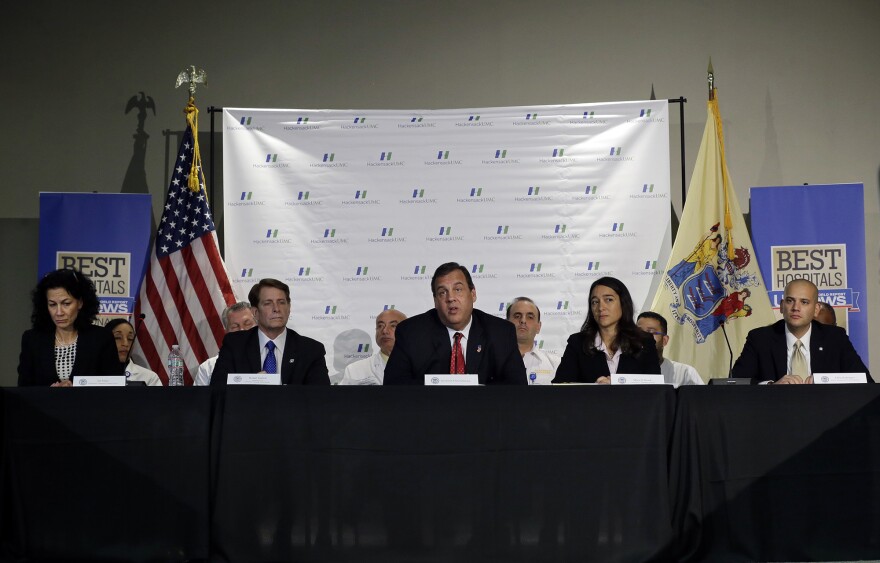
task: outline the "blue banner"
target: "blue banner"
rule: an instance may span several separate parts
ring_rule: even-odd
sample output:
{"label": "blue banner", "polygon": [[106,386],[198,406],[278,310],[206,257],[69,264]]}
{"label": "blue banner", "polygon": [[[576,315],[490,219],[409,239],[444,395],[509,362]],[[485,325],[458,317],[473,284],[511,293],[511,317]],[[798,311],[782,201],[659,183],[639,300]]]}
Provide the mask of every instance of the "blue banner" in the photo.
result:
{"label": "blue banner", "polygon": [[761,270],[770,294],[771,304],[778,310],[784,287],[791,279],[807,278],[819,287],[819,299],[834,306],[838,326],[846,328],[856,349],[865,363],[869,361],[869,351],[866,288],[866,255],[863,192],[863,184],[818,185],[750,188],[753,241]]}
{"label": "blue banner", "polygon": [[151,225],[152,202],[150,194],[45,193],[40,193],[39,277],[57,268],[74,267],[89,276],[95,284],[100,301],[99,323],[104,324],[113,317],[130,317],[143,275],[148,254]]}

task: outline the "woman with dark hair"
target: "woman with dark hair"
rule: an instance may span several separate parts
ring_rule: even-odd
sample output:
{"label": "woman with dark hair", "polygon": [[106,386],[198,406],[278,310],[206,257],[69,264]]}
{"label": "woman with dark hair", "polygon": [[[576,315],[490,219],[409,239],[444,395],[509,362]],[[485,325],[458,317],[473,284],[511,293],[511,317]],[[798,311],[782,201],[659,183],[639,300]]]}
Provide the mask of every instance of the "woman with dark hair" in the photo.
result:
{"label": "woman with dark hair", "polygon": [[23,332],[19,368],[18,386],[49,386],[64,387],[71,386],[71,378],[76,375],[122,375],[124,366],[119,362],[113,337],[105,328],[93,324],[98,312],[99,306],[94,283],[75,269],[60,269],[47,274],[40,280],[32,294],[33,309],[31,319],[33,328]]}
{"label": "woman with dark hair", "polygon": [[570,335],[553,383],[566,383],[571,382],[608,384],[612,374],[661,374],[654,338],[638,328],[634,321],[634,309],[630,293],[623,283],[612,277],[603,277],[596,280],[590,288],[589,311],[580,332]]}
{"label": "woman with dark hair", "polygon": [[130,322],[123,318],[116,318],[106,323],[105,328],[110,331],[113,336],[118,354],[118,359],[121,364],[125,366],[124,373],[126,377],[126,381],[139,381],[144,383],[149,386],[163,386],[158,374],[153,371],[134,363],[130,358],[131,350],[135,337],[135,333],[134,328]]}

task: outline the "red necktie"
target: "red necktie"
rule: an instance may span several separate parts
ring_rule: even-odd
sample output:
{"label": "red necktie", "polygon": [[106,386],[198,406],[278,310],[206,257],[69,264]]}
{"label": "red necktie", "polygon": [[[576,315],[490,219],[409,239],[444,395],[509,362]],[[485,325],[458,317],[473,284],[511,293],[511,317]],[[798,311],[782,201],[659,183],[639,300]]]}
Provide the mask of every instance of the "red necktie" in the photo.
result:
{"label": "red necktie", "polygon": [[450,362],[450,374],[465,374],[465,362],[461,345],[462,333],[456,332],[454,335],[454,342]]}

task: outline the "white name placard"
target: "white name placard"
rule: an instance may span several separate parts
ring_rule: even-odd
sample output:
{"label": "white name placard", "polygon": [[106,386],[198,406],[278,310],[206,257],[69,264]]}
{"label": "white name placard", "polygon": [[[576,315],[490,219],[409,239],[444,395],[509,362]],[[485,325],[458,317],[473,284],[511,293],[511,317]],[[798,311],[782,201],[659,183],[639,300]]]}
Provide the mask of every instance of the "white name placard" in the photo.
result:
{"label": "white name placard", "polygon": [[227,385],[281,385],[280,377],[280,373],[229,373],[227,379]]}
{"label": "white name placard", "polygon": [[817,373],[812,375],[814,384],[842,384],[867,383],[867,375],[864,373]]}
{"label": "white name placard", "polygon": [[425,374],[425,386],[472,386],[479,385],[478,374]]}
{"label": "white name placard", "polygon": [[105,376],[91,375],[82,375],[78,376],[74,376],[72,380],[72,387],[121,387],[126,385],[126,379],[124,375],[113,376],[109,375]]}
{"label": "white name placard", "polygon": [[613,385],[663,385],[665,382],[662,374],[621,374],[610,375],[611,383]]}

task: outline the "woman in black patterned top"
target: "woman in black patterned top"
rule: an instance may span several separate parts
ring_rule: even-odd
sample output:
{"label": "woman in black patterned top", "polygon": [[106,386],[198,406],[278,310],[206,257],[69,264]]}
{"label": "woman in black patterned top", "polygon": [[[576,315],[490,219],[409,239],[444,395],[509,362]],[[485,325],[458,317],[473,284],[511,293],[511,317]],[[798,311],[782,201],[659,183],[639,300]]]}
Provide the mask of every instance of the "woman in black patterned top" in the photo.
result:
{"label": "woman in black patterned top", "polygon": [[33,309],[31,320],[33,327],[23,333],[19,367],[18,386],[46,386],[65,387],[71,385],[71,378],[76,375],[122,375],[124,366],[119,362],[113,335],[103,327],[93,324],[98,312],[99,305],[94,284],[85,276],[75,269],[60,269],[46,274],[32,293]]}

